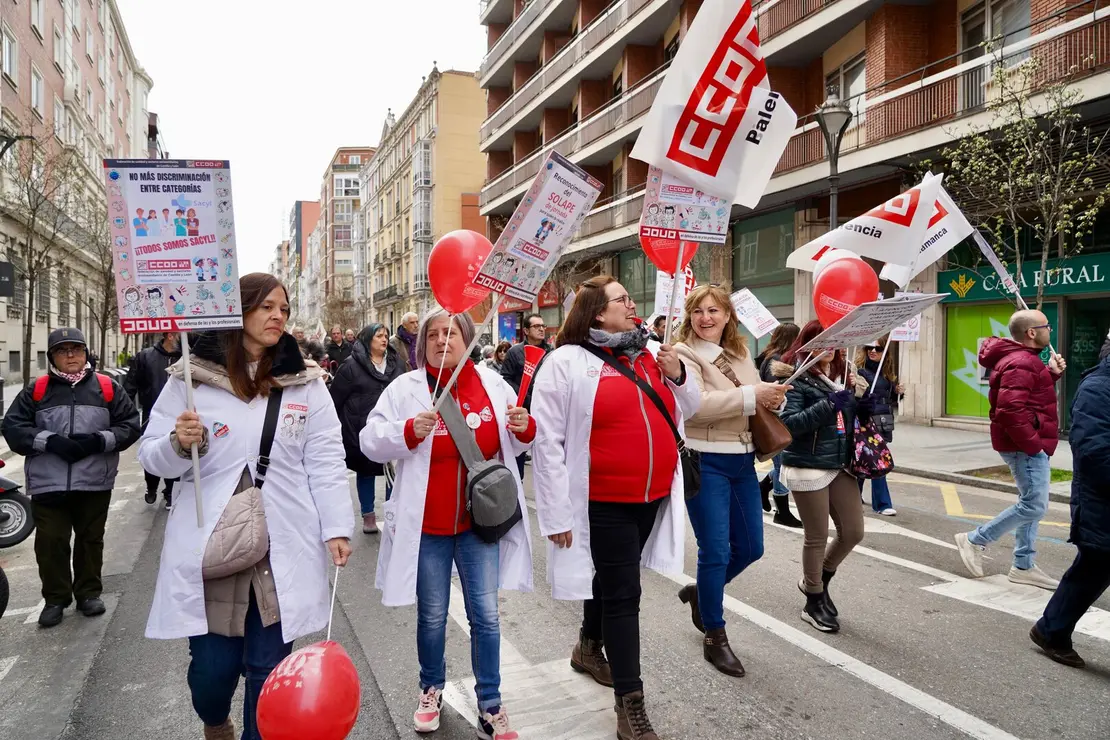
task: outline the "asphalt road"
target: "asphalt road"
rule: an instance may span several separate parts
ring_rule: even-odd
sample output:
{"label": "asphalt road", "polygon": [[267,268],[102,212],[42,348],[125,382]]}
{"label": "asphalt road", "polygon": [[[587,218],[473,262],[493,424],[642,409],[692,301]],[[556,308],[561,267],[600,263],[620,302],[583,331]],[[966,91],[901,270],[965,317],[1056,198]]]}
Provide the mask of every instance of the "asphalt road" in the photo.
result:
{"label": "asphalt road", "polygon": [[[662,738],[987,738],[1105,738],[1110,736],[1110,612],[1110,598],[1084,619],[1075,645],[1091,666],[1082,673],[1050,662],[1031,645],[1026,633],[1050,594],[1005,581],[1014,540],[1008,537],[988,551],[987,579],[971,580],[963,570],[951,537],[1000,511],[1014,499],[1010,495],[895,475],[891,479],[897,517],[868,516],[865,542],[842,566],[832,587],[843,625],[839,635],[820,635],[800,619],[800,532],[766,524],[766,556],[729,585],[725,604],[730,638],[749,675],[739,680],[718,673],[701,658],[700,637],[674,594],[695,571],[696,547],[688,530],[685,578],[644,572],[641,630],[643,672],[650,716]],[[39,598],[31,541],[0,554],[13,588],[11,611],[0,622],[0,738],[200,738],[184,678],[189,656],[185,641],[152,641],[142,637],[161,548],[165,511],[142,503],[141,472],[129,454],[113,499],[105,558],[107,615],[91,619],[69,612],[61,627],[43,631],[36,626]],[[523,738],[590,740],[615,737],[611,692],[570,671],[568,657],[580,623],[581,605],[551,600],[545,577],[546,544],[535,538],[535,594],[501,592],[502,690],[507,708]],[[384,608],[372,584],[378,536],[357,535],[353,560],[341,576],[334,634],[350,653],[362,677],[362,709],[352,738],[409,738],[418,688],[415,652],[415,608]],[[448,629],[446,712],[438,738],[473,738],[474,703],[466,622],[460,598],[453,598]],[[1068,507],[1053,503],[1040,530],[1038,564],[1058,577],[1075,555],[1067,540]],[[20,477],[18,458],[9,463],[8,474]]]}

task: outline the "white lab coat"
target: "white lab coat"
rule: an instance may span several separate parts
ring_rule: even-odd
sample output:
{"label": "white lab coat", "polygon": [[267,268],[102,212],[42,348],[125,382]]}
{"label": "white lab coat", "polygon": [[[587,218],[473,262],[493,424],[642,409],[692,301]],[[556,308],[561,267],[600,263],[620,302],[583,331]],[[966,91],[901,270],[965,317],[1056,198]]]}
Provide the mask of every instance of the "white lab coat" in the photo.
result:
{"label": "white lab coat", "polygon": [[[548,541],[547,573],[554,599],[581,600],[592,598],[593,565],[590,548],[590,530],[588,520],[590,439],[594,407],[603,361],[579,346],[569,345],[557,349],[547,355],[534,380],[531,410],[538,426],[533,451],[533,472],[538,521],[543,536],[573,531],[573,545],[569,548],[560,548]],[[684,565],[685,520],[683,479],[681,465],[676,465],[670,493],[660,507],[657,519],[642,556],[642,566],[664,573],[681,573]],[[675,395],[677,411],[676,424],[681,433],[684,418],[696,414],[701,398],[697,383],[689,378],[681,387],[667,381]],[[629,465],[638,464],[639,450],[630,450]],[[650,341],[647,348],[655,356],[660,345]]]}
{"label": "white lab coat", "polygon": [[[431,434],[410,451],[405,441],[404,428],[407,421],[423,411],[431,411],[433,405],[424,368],[401,375],[384,390],[359,436],[362,453],[375,462],[396,461],[396,473],[392,495],[384,507],[384,521],[376,574],[376,587],[382,591],[382,603],[387,606],[401,606],[415,603],[419,546],[421,538],[433,440]],[[514,458],[532,446],[521,442],[507,428],[507,408],[516,405],[516,394],[498,373],[484,367],[475,366],[490,401],[500,433],[500,456],[517,481],[519,503],[524,516],[499,542],[499,589],[531,591],[533,586],[529,521],[524,493]]]}
{"label": "white lab coat", "polygon": [[[262,493],[271,546],[270,557],[278,598],[283,637],[286,643],[324,628],[328,624],[330,556],[324,543],[332,538],[353,536],[354,518],[339,421],[324,381],[314,380],[305,385],[284,387],[277,430]],[[186,409],[184,382],[172,376],[159,396],[140,444],[139,461],[146,471],[163,478],[182,478],[174,491],[153,601],[145,636],[164,640],[208,633],[202,574],[202,558],[208,539],[239,482],[245,464],[254,476],[268,400],[260,397],[248,403],[223,390],[202,384],[193,391],[196,410],[208,430],[209,450],[200,461],[205,526],[197,527],[192,464],[174,453],[169,436],[178,415]]]}

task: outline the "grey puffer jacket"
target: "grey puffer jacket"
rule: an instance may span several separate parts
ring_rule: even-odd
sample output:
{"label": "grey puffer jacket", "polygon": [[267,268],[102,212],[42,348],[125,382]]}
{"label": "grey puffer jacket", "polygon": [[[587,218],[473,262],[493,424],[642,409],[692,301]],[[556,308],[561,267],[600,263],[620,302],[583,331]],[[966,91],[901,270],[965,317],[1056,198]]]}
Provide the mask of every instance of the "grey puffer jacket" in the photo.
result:
{"label": "grey puffer jacket", "polygon": [[[127,393],[113,380],[113,399],[107,402],[95,373],[90,369],[78,383],[72,384],[51,369],[46,391],[41,401],[33,400],[34,382],[23,389],[17,396],[4,419],[1,430],[12,451],[26,456],[25,473],[27,492],[33,496],[62,492],[92,492],[107,491],[113,489],[118,469],[119,453],[134,444],[140,437],[139,414]],[[46,451],[46,441],[54,434],[69,435],[101,433],[105,440],[105,451],[70,464],[60,457]]]}

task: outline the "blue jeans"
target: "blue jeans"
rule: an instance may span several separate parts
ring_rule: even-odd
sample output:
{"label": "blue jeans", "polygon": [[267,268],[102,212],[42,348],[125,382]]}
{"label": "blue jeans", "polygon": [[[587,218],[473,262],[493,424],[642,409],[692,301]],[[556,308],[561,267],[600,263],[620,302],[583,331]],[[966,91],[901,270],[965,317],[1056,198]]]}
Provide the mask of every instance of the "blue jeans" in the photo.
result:
{"label": "blue jeans", "polygon": [[773,456],[773,469],[772,473],[773,491],[773,495],[788,495],[790,491],[781,481],[781,454]]}
{"label": "blue jeans", "polygon": [[230,717],[232,699],[242,674],[246,679],[243,713],[242,740],[261,740],[255,722],[256,707],[264,682],[275,667],[292,652],[292,643],[283,643],[281,622],[268,627],[263,627],[252,587],[245,624],[244,637],[233,638],[210,633],[189,638],[191,660],[187,674],[194,709],[204,724],[210,726],[220,726]]}
{"label": "blue jeans", "polygon": [[1046,512],[1049,498],[1050,472],[1050,459],[1043,451],[1034,456],[1029,456],[1021,452],[1005,452],[999,453],[1009,467],[1019,490],[1018,502],[1005,510],[988,523],[979,527],[968,534],[969,541],[976,545],[985,546],[1000,539],[1006,533],[1014,531],[1016,545],[1013,555],[1014,566],[1023,570],[1033,567],[1036,552],[1035,544],[1039,522]]}
{"label": "blue jeans", "polygon": [[706,630],[724,628],[723,599],[725,586],[749,565],[762,557],[764,551],[762,506],[759,485],[754,466],[755,454],[727,454],[702,452],[701,457],[701,486],[698,494],[685,502],[698,543],[697,586],[699,609]]}
{"label": "blue jeans", "polygon": [[431,687],[443,690],[446,680],[445,643],[453,561],[458,570],[471,634],[471,658],[479,710],[484,711],[501,705],[500,684],[500,637],[497,596],[498,592],[499,548],[498,543],[485,543],[470,530],[453,536],[421,534],[417,576],[417,642],[421,692]]}
{"label": "blue jeans", "polygon": [[[376,476],[370,475],[356,474],[356,489],[360,504],[361,513],[363,516],[374,513],[375,494]],[[392,490],[392,486],[387,483],[386,488],[386,501],[390,499]]]}
{"label": "blue jeans", "polygon": [[[882,477],[871,479],[871,504],[874,512],[880,512],[886,509],[893,507],[889,486],[886,480],[886,475]],[[858,478],[861,495],[866,482],[865,478]]]}

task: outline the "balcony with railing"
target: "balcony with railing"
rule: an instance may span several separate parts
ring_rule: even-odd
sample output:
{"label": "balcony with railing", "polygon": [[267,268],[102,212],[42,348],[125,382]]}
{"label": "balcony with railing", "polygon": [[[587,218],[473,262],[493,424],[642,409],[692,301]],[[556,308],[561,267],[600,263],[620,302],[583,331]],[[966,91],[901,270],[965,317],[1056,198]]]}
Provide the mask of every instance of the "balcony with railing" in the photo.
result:
{"label": "balcony with railing", "polygon": [[570,127],[552,141],[543,145],[503,172],[488,181],[480,192],[479,205],[483,209],[519,188],[526,188],[538,172],[541,164],[552,150],[575,161],[580,161],[591,153],[585,149],[606,136],[629,124],[641,122],[648,111],[662,83],[668,63],[664,65],[624,92],[622,96]]}
{"label": "balcony with railing", "polygon": [[479,23],[483,24],[494,23],[505,23],[511,21],[513,9],[514,0],[479,0],[478,4],[479,10]]}
{"label": "balcony with railing", "polygon": [[545,27],[562,30],[570,27],[578,6],[578,0],[528,0],[516,18],[512,20],[483,58],[478,69],[478,77],[482,86],[507,84],[511,81],[513,72],[511,65],[516,60],[535,60],[540,55]]}
{"label": "balcony with railing", "polygon": [[[541,96],[545,99],[557,92],[563,93],[580,79],[599,71],[589,68],[596,62],[611,70],[613,59],[605,58],[605,52],[635,31],[645,37],[637,41],[647,42],[647,36],[662,36],[672,16],[664,14],[669,5],[662,0],[616,0],[573,38],[514,92],[480,127],[480,145],[484,150],[512,132],[515,123],[526,114],[540,116]],[[658,28],[640,28],[642,22],[649,18],[656,18]]]}
{"label": "balcony with railing", "polygon": [[400,297],[400,292],[397,285],[392,285],[377,291],[376,290],[373,296],[373,302],[376,304]]}

